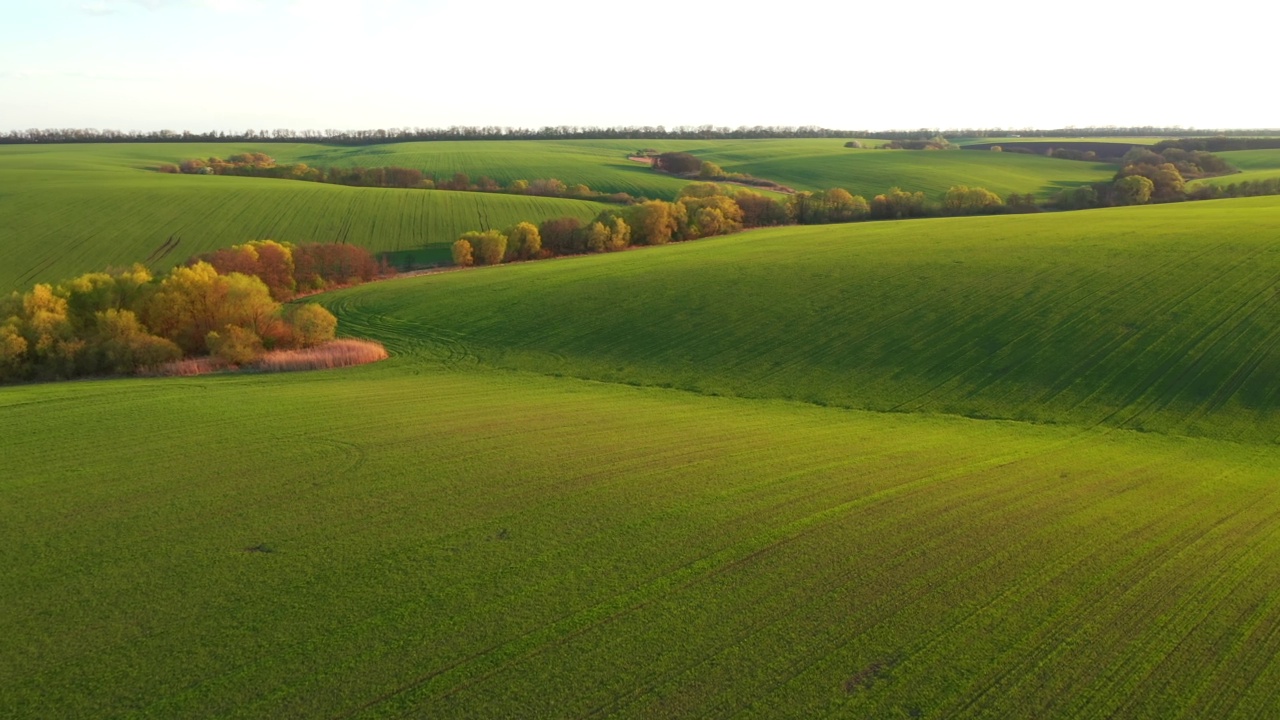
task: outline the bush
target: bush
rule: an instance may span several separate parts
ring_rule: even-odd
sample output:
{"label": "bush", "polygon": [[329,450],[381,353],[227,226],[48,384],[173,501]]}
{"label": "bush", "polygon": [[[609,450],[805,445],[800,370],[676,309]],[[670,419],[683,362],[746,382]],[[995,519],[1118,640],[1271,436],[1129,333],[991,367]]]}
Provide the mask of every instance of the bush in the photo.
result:
{"label": "bush", "polygon": [[312,303],[307,303],[293,310],[288,319],[292,330],[293,344],[301,348],[308,348],[320,345],[333,339],[336,331],[337,323],[336,317],[322,306]]}
{"label": "bush", "polygon": [[473,231],[464,234],[461,239],[468,242],[472,247],[476,264],[483,265],[493,265],[500,264],[504,259],[508,242],[508,237],[494,230],[486,231]]}
{"label": "bush", "polygon": [[207,334],[205,341],[214,358],[229,365],[240,366],[251,364],[263,355],[264,349],[261,340],[257,334],[251,330],[228,324],[220,332],[214,331]]}
{"label": "bush", "polygon": [[468,267],[474,265],[474,259],[473,248],[470,242],[464,239],[459,239],[452,244],[451,249],[452,259],[454,264],[461,267]]}

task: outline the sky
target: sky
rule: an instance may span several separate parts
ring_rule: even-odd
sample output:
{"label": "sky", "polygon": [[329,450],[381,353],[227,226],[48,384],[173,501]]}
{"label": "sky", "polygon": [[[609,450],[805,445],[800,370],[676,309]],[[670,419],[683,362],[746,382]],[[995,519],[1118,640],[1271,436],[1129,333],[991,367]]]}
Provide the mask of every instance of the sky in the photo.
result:
{"label": "sky", "polygon": [[1276,3],[1191,5],[1082,1],[1072,3],[810,2],[465,2],[430,0],[0,0],[0,130],[77,127],[129,130],[357,129],[399,127],[593,125],[814,125],[839,129],[1044,128],[1145,125],[1193,128],[1280,128],[1280,105],[1269,77],[1271,37],[1280,17]]}

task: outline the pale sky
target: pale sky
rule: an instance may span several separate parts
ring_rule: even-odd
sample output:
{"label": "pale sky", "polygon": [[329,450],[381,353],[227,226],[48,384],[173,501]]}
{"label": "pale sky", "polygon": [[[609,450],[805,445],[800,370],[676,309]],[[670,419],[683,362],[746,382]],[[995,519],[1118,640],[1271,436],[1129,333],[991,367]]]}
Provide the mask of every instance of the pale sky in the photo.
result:
{"label": "pale sky", "polygon": [[1272,44],[1280,13],[1274,2],[1191,4],[1082,0],[1074,2],[677,2],[463,2],[431,0],[0,0],[0,130],[40,127],[84,127],[145,130],[342,129],[466,125],[817,125],[837,129],[994,128],[1155,125],[1206,128],[1280,128],[1280,104],[1274,88]]}

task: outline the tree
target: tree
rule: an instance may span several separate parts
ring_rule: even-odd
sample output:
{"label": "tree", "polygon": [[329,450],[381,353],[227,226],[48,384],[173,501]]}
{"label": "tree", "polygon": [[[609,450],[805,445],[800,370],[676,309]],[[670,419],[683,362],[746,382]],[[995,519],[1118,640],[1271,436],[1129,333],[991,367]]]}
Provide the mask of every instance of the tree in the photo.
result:
{"label": "tree", "polygon": [[699,171],[699,177],[712,179],[725,177],[725,171],[718,165],[712,162],[704,161]]}
{"label": "tree", "polygon": [[875,196],[871,205],[871,215],[876,218],[889,219],[899,219],[922,216],[925,212],[925,195],[921,192],[912,193],[894,187],[887,193]]}
{"label": "tree", "polygon": [[465,239],[459,239],[453,243],[451,249],[453,262],[456,266],[467,267],[474,265],[474,259],[473,248],[470,242]]}
{"label": "tree", "polygon": [[606,250],[611,251],[616,251],[624,249],[630,245],[631,229],[622,217],[615,217],[613,221],[610,233],[610,238]]}
{"label": "tree", "polygon": [[632,229],[632,236],[636,241],[648,245],[660,245],[669,243],[680,229],[681,224],[675,208],[678,204],[669,203],[659,200],[651,200],[632,207],[628,219],[628,223]]}
{"label": "tree", "polygon": [[258,278],[237,273],[221,276],[209,263],[199,262],[192,266],[175,268],[159,285],[145,307],[144,322],[154,333],[175,343],[186,353],[200,355],[209,350],[206,340],[209,333],[231,325],[253,330],[256,334],[268,327],[279,306],[271,297],[266,285]]}
{"label": "tree", "polygon": [[247,365],[256,361],[263,355],[264,349],[260,338],[251,330],[229,324],[220,331],[212,331],[207,334],[205,342],[214,357],[229,365],[238,366]]}
{"label": "tree", "polygon": [[849,222],[865,218],[870,213],[870,206],[862,196],[856,196],[841,188],[833,188],[826,191],[822,197],[822,202],[825,207],[828,222]]}
{"label": "tree", "polygon": [[321,305],[313,303],[306,303],[293,310],[289,318],[289,323],[293,331],[293,344],[298,347],[313,347],[332,340],[335,336],[337,321],[336,317]]}
{"label": "tree", "polygon": [[14,317],[0,325],[0,381],[8,381],[26,378],[30,370],[27,354],[29,345],[27,341],[22,335],[18,326],[18,318]]}
{"label": "tree", "polygon": [[151,367],[180,359],[183,353],[175,343],[149,333],[132,311],[110,309],[95,313],[96,320],[95,329],[90,346],[95,362],[90,372],[104,372],[120,374],[132,373],[142,368]]}
{"label": "tree", "polygon": [[734,199],[722,194],[703,197],[682,197],[679,204],[684,205],[692,230],[688,235],[702,237],[738,232],[742,228],[743,211]]}
{"label": "tree", "polygon": [[1065,188],[1054,196],[1054,204],[1065,210],[1075,210],[1096,207],[1099,203],[1098,193],[1093,187],[1085,185],[1072,188]]}
{"label": "tree", "polygon": [[734,200],[743,212],[743,225],[749,227],[757,227],[783,225],[788,221],[787,209],[780,203],[771,198],[744,188],[738,190],[734,196]]}
{"label": "tree", "polygon": [[655,168],[674,174],[696,174],[701,170],[703,162],[689,153],[677,152],[657,154],[653,163]]}
{"label": "tree", "polygon": [[1002,206],[1003,202],[999,196],[985,188],[960,185],[949,188],[943,199],[943,206],[945,210],[957,214],[974,214],[994,211]]}
{"label": "tree", "polygon": [[791,195],[787,201],[787,208],[788,214],[792,221],[798,224],[813,224],[822,222],[825,218],[825,213],[820,199],[815,197],[812,192],[800,191]]}
{"label": "tree", "polygon": [[539,232],[543,247],[555,254],[570,254],[582,251],[578,244],[578,232],[581,227],[581,221],[573,217],[560,217],[546,220],[539,225]]}
{"label": "tree", "polygon": [[508,244],[507,255],[508,259],[525,260],[537,258],[540,254],[542,249],[542,242],[538,227],[528,222],[521,222],[510,229],[507,234],[508,238]]}
{"label": "tree", "polygon": [[1155,187],[1153,182],[1149,179],[1140,175],[1129,175],[1116,181],[1113,186],[1117,200],[1121,205],[1130,205],[1145,204],[1150,200]]}
{"label": "tree", "polygon": [[501,263],[505,257],[508,241],[508,237],[495,230],[473,231],[464,234],[461,239],[467,241],[472,247],[476,264],[485,265],[495,265]]}
{"label": "tree", "polygon": [[587,251],[595,253],[604,252],[609,246],[611,233],[607,227],[602,223],[597,221],[590,224],[583,229],[583,243]]}

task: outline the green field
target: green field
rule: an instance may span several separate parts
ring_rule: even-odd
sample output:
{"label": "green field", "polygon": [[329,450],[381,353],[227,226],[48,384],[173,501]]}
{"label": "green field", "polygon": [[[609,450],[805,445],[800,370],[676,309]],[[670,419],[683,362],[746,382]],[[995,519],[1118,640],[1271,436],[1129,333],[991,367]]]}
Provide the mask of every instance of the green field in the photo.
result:
{"label": "green field", "polygon": [[[518,370],[561,373],[593,380],[673,387],[708,394],[779,398],[881,411],[945,413],[1093,427],[1098,425],[1270,442],[1279,439],[1280,317],[1275,283],[1280,269],[1279,198],[1024,216],[870,223],[852,227],[789,227],[584,261],[535,264],[515,270],[458,273],[336,296],[348,327],[362,328],[363,316],[412,322],[467,341],[467,352],[484,365]],[[491,305],[501,313],[476,310]]]}
{"label": "green field", "polygon": [[255,239],[307,242],[345,241],[378,251],[412,255],[418,263],[441,262],[448,258],[448,245],[465,231],[565,215],[588,219],[604,206],[582,201],[490,194],[358,188],[270,179],[159,174],[146,168],[207,151],[228,155],[244,148],[237,146],[145,145],[56,146],[0,146],[0,291],[24,288],[35,282],[55,281],[84,272],[146,260],[172,236],[181,239],[176,250],[151,265],[161,270],[198,253]]}
{"label": "green field", "polygon": [[340,315],[346,333],[383,340],[396,356],[373,367],[292,375],[80,382],[0,388],[0,560],[0,667],[18,668],[0,686],[0,715],[62,717],[709,717],[1266,718],[1280,713],[1280,462],[1277,369],[1280,198],[1258,198],[1058,214],[775,229],[667,247],[387,281],[319,297]]}
{"label": "green field", "polygon": [[352,148],[325,148],[312,153],[278,153],[312,165],[371,166],[397,164],[431,169],[442,177],[465,171],[473,178],[483,174],[507,184],[514,179],[553,176],[568,182],[581,182],[600,190],[671,199],[686,182],[650,171],[642,165],[626,160],[626,155],[642,146],[663,151],[684,151],[721,165],[726,171],[750,174],[801,190],[822,190],[839,186],[869,198],[896,185],[939,198],[949,187],[960,184],[980,185],[1001,194],[1031,192],[1043,197],[1061,188],[1111,178],[1115,166],[1091,163],[1074,163],[1037,156],[942,152],[849,150],[842,139],[789,139],[785,140],[521,141],[495,142],[428,142]]}
{"label": "green field", "polygon": [[1198,184],[1210,184],[1224,186],[1245,181],[1261,180],[1280,177],[1280,150],[1270,149],[1221,152],[1216,154],[1241,171],[1241,172],[1213,178],[1209,178],[1191,183],[1192,187]]}
{"label": "green field", "polygon": [[[551,177],[605,191],[671,198],[688,182],[652,171],[625,156],[639,147],[637,141],[470,141],[395,144],[349,148],[299,144],[175,144],[29,145],[0,147],[0,288],[22,288],[34,282],[54,281],[83,272],[146,260],[171,237],[182,238],[177,249],[151,264],[159,271],[198,253],[252,239],[350,242],[421,264],[445,261],[448,244],[465,231],[563,215],[590,218],[600,210],[600,204],[558,199],[344,187],[273,179],[163,175],[150,170],[162,162],[266,149],[281,162],[305,162],[312,165],[399,165],[429,169],[443,178],[461,170],[474,178],[487,174],[500,182]],[[849,150],[838,140],[755,140],[751,141],[654,141],[647,144],[662,150],[687,150],[736,172],[746,172],[801,189],[820,190],[839,185],[869,198],[895,185],[937,197],[956,184],[981,185],[998,193],[1031,192],[1043,196],[1064,187],[1108,178],[1114,167],[1017,154]]]}
{"label": "green field", "polygon": [[801,190],[818,190],[838,186],[869,198],[894,186],[913,191],[922,191],[932,199],[940,199],[951,186],[960,185],[984,187],[1002,196],[1012,193],[1031,193],[1043,199],[1061,189],[1111,179],[1116,169],[1114,165],[1061,160],[1035,155],[990,152],[853,150],[845,148],[840,140],[762,140],[739,146],[713,146],[691,150],[696,156],[719,163],[727,170],[755,175]]}

